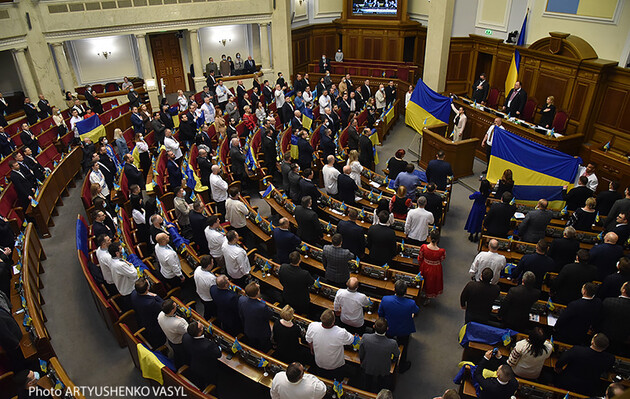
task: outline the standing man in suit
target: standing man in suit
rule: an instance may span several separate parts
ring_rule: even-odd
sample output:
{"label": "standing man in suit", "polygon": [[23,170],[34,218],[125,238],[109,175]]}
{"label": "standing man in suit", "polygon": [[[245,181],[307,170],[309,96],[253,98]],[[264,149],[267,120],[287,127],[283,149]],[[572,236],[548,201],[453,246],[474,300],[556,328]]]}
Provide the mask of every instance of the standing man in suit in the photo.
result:
{"label": "standing man in suit", "polygon": [[615,201],[610,210],[604,225],[605,230],[612,230],[616,223],[616,218],[619,213],[624,213],[628,215],[630,211],[630,186],[624,190],[624,198]]}
{"label": "standing man in suit", "polygon": [[321,59],[319,62],[319,72],[321,73],[325,73],[329,71],[330,71],[330,62],[327,58],[325,54],[323,54]]}
{"label": "standing man in suit", "polygon": [[347,143],[349,151],[355,150],[359,151],[359,141],[360,137],[358,131],[358,122],[356,118],[352,119],[352,120],[348,129],[348,143]]}
{"label": "standing man in suit", "polygon": [[277,148],[276,143],[277,134],[268,121],[265,121],[264,130],[264,135],[262,139],[262,146],[264,157],[265,166],[267,169],[267,173],[273,176],[278,176]]}
{"label": "standing man in suit", "polygon": [[[20,162],[24,162],[22,166],[26,166],[26,168],[30,169],[36,178],[40,183],[44,183],[46,170],[33,155],[32,150],[28,147],[23,148],[23,155],[18,153],[16,155],[16,159]],[[22,161],[19,159],[21,157]],[[47,171],[50,172],[50,170]]]}
{"label": "standing man in suit", "polygon": [[338,287],[344,287],[349,277],[349,267],[348,262],[356,257],[348,249],[342,248],[342,235],[336,232],[331,239],[332,245],[324,245],[322,256],[322,263],[325,269],[325,277],[327,282]]}
{"label": "standing man in suit", "polygon": [[49,102],[45,98],[43,94],[39,94],[39,100],[37,105],[39,109],[39,115],[40,119],[44,119],[47,117],[52,115],[52,111]]}
{"label": "standing man in suit", "polygon": [[[365,256],[365,234],[363,228],[355,223],[359,214],[356,209],[352,208],[348,212],[348,216],[349,220],[342,220],[337,225],[337,233],[341,234],[342,238],[342,248],[348,249],[351,252],[357,257],[361,259]],[[354,182],[349,176],[347,177],[353,182]]]}
{"label": "standing man in suit", "polygon": [[535,253],[524,255],[520,260],[517,267],[514,270],[512,274],[516,279],[518,281],[525,272],[530,271],[534,273],[536,277],[535,287],[539,289],[541,288],[544,277],[547,272],[553,272],[555,269],[555,264],[553,260],[546,255],[548,247],[548,242],[544,239],[537,241]]}
{"label": "standing man in suit", "polygon": [[130,152],[124,156],[125,163],[123,168],[123,172],[127,178],[128,188],[135,184],[137,184],[141,189],[145,188],[146,184],[143,173],[137,168],[133,162],[133,156]]}
{"label": "standing man in suit", "polygon": [[332,133],[331,129],[324,129],[320,142],[319,146],[320,150],[322,150],[324,158],[327,159],[329,155],[335,156],[336,154],[337,147],[334,142],[332,138]]}
{"label": "standing man in suit", "polygon": [[551,288],[551,296],[555,302],[562,304],[567,304],[580,297],[580,289],[586,283],[593,281],[597,279],[597,268],[589,263],[589,252],[585,249],[581,249],[577,251],[576,259],[574,263],[564,265],[556,278],[552,281]]}
{"label": "standing man in suit", "polygon": [[435,223],[437,225],[441,225],[441,220],[443,205],[443,201],[441,196],[435,192],[436,190],[436,183],[430,183],[426,186],[427,188],[427,192],[420,195],[422,197],[426,198],[427,203],[425,209],[433,214]]}
{"label": "standing man in suit", "polygon": [[34,154],[38,154],[40,145],[38,140],[36,136],[31,132],[27,123],[23,123],[21,127],[20,139],[21,139],[23,145],[30,148]]}
{"label": "standing man in suit", "polygon": [[323,231],[317,213],[312,208],[313,201],[311,196],[307,195],[303,197],[302,196],[301,205],[296,206],[294,214],[295,214],[295,218],[298,225],[297,230],[297,235],[304,241],[310,244],[319,245],[323,236]]}
{"label": "standing man in suit", "polygon": [[8,104],[2,93],[0,93],[0,126],[5,128],[8,124],[5,118],[5,113],[8,107]]}
{"label": "standing man in suit", "polygon": [[212,173],[212,165],[211,161],[207,158],[208,152],[205,148],[199,148],[198,152],[197,161],[197,165],[199,169],[200,173],[200,180],[203,185],[210,188],[210,176]]}
{"label": "standing man in suit", "polygon": [[496,202],[492,204],[484,219],[484,226],[486,230],[486,234],[493,237],[506,238],[510,228],[511,219],[516,211],[516,205],[509,205],[513,197],[510,192],[504,192],[502,196],[501,202]]}
{"label": "standing man in suit", "polygon": [[134,285],[135,289],[131,294],[131,302],[139,327],[144,327],[146,331],[142,334],[153,348],[157,348],[163,345],[166,341],[166,337],[163,332],[158,323],[157,318],[161,310],[163,299],[159,296],[149,291],[149,284],[145,278],[139,278]]}
{"label": "standing man in suit", "polygon": [[276,255],[274,259],[277,263],[283,264],[289,262],[289,256],[300,244],[302,240],[289,230],[290,225],[288,219],[283,217],[278,221],[278,227],[274,228],[272,236],[274,240],[276,251]]}
{"label": "standing man in suit", "polygon": [[129,106],[132,107],[139,107],[140,103],[140,100],[139,95],[135,90],[133,86],[131,86],[127,95],[129,102]]}
{"label": "standing man in suit", "polygon": [[630,282],[625,282],[620,291],[620,296],[607,298],[603,301],[600,316],[600,320],[596,330],[605,334],[610,340],[613,352],[623,356],[628,356],[628,340],[630,337],[630,324],[622,320],[630,321]]}
{"label": "standing man in suit", "polygon": [[510,115],[518,118],[520,117],[524,107],[527,100],[527,93],[522,89],[520,81],[516,81],[513,90],[512,88],[506,97],[505,105],[501,108],[505,111]]}
{"label": "standing man in suit", "polygon": [[615,202],[624,196],[617,191],[619,189],[620,185],[618,181],[610,181],[608,190],[600,192],[597,196],[596,209],[600,216],[607,216]]}
{"label": "standing man in suit", "polygon": [[182,186],[182,181],[183,177],[181,169],[175,160],[175,156],[171,150],[166,153],[168,158],[167,165],[169,188],[170,191],[174,192],[175,188]]}
{"label": "standing man in suit", "polygon": [[598,272],[597,275],[597,280],[602,281],[607,276],[616,272],[616,265],[619,259],[624,255],[622,246],[617,244],[619,243],[617,234],[613,232],[608,232],[604,237],[604,243],[596,245],[589,250],[590,263],[597,267]]}
{"label": "standing man in suit", "polygon": [[205,230],[208,225],[208,220],[203,213],[204,209],[202,201],[196,200],[193,204],[193,208],[189,215],[190,224],[193,236],[193,240],[196,245],[197,252],[200,254],[209,254],[208,244],[205,235]]}
{"label": "standing man in suit", "polygon": [[359,161],[363,167],[374,170],[374,147],[372,142],[369,137],[371,135],[371,131],[369,128],[365,128],[362,135],[359,138]]}
{"label": "standing man in suit", "polygon": [[[302,114],[300,110],[296,110],[292,112],[292,115],[290,121],[292,129],[298,131],[303,129],[302,118]],[[292,108],[292,104],[289,104],[289,107]],[[285,106],[283,106],[283,111],[284,109]],[[287,105],[287,102],[284,104]]]}
{"label": "standing man in suit", "polygon": [[[511,367],[506,364],[500,365],[497,370],[496,377],[485,378],[483,375],[483,370],[486,369],[492,358],[493,349],[487,351],[476,367],[473,377],[477,382],[481,388],[479,399],[509,399],[514,395],[519,386],[519,384],[515,377]],[[494,356],[498,359],[501,359],[501,354],[498,353]]]}
{"label": "standing man in suit", "polygon": [[16,148],[15,142],[13,140],[4,130],[4,127],[0,126],[0,155],[3,157],[10,155]]}
{"label": "standing man in suit", "polygon": [[587,199],[593,197],[593,191],[587,187],[588,179],[586,176],[580,176],[578,180],[578,185],[572,189],[568,193],[567,190],[568,186],[564,185],[562,191],[563,199],[566,203],[567,210],[574,211],[581,207],[585,205]]}
{"label": "standing man in suit", "polygon": [[594,297],[598,287],[593,282],[588,282],[582,286],[581,292],[582,297],[570,302],[567,306],[565,310],[561,312],[555,325],[554,338],[560,342],[572,345],[582,345],[587,341],[588,331],[595,325],[601,310],[602,303],[600,299]]}
{"label": "standing man in suit", "polygon": [[485,72],[482,72],[479,77],[479,78],[475,83],[473,87],[473,93],[472,97],[473,101],[481,104],[485,104],[489,90],[489,85],[487,81]]}
{"label": "standing man in suit", "polygon": [[[213,57],[209,57],[209,62],[206,64],[205,68],[206,76],[210,76],[211,74],[212,73],[217,74],[218,72],[218,67],[216,63],[215,61],[214,63]],[[213,90],[211,86],[210,88],[212,90]]]}
{"label": "standing man in suit", "polygon": [[528,212],[518,228],[518,234],[522,241],[533,243],[537,242],[545,237],[546,228],[552,218],[553,214],[547,208],[549,202],[545,199],[540,199],[534,211]]}
{"label": "standing man in suit", "polygon": [[393,103],[396,99],[397,95],[397,85],[394,84],[393,80],[390,80],[385,88],[385,92],[386,102],[387,106],[388,106]]}
{"label": "standing man in suit", "polygon": [[210,293],[217,307],[217,318],[220,328],[232,336],[238,335],[242,330],[241,320],[239,314],[239,305],[238,307],[239,296],[236,292],[230,289],[230,284],[227,275],[217,275],[216,285],[210,286]]}
{"label": "standing man in suit", "polygon": [[453,175],[452,167],[448,162],[444,160],[445,156],[445,152],[443,150],[439,150],[436,156],[436,160],[431,160],[427,166],[426,173],[428,183],[436,183],[437,189],[442,191],[446,190],[448,182],[448,177]]}
{"label": "standing man in suit", "polygon": [[367,248],[370,253],[370,263],[381,266],[385,264],[391,264],[393,258],[397,253],[397,249],[396,236],[394,230],[387,224],[389,220],[389,213],[383,210],[377,214],[379,223],[371,226],[368,230],[367,237]]}
{"label": "standing man in suit", "polygon": [[499,312],[499,317],[503,322],[505,328],[509,328],[518,331],[524,332],[530,329],[529,315],[531,307],[538,299],[540,295],[540,290],[535,288],[536,277],[533,273],[528,271],[523,276],[521,286],[511,287],[501,305]]}
{"label": "standing man in suit", "polygon": [[260,288],[257,282],[250,282],[245,288],[246,296],[240,296],[238,305],[239,313],[243,326],[245,335],[248,343],[255,348],[266,353],[271,349],[271,329],[268,322],[272,319],[272,311],[260,298]]}
{"label": "standing man in suit", "polygon": [[20,169],[19,163],[16,160],[12,159],[7,162],[11,170],[10,175],[10,179],[14,186],[17,193],[18,201],[19,206],[26,210],[30,204],[30,200],[32,200],[35,193],[35,188],[31,181],[28,180],[25,175]]}
{"label": "standing man in suit", "polygon": [[217,384],[219,367],[218,360],[221,356],[221,351],[217,344],[212,340],[205,337],[203,326],[197,321],[192,321],[187,328],[187,332],[182,339],[182,345],[188,356],[190,368],[191,379],[201,390],[210,384]]}
{"label": "standing man in suit", "polygon": [[371,91],[370,86],[370,82],[369,80],[365,80],[364,83],[365,84],[361,86],[361,93],[364,100],[365,101],[367,102],[370,97],[372,97],[373,93]]}
{"label": "standing man in suit", "polygon": [[285,99],[280,111],[281,111],[281,119],[283,123],[288,123],[293,120],[295,108],[291,102],[291,97],[285,95]]}
{"label": "standing man in suit", "polygon": [[31,101],[29,97],[26,97],[24,100],[23,110],[24,110],[29,125],[34,125],[38,120],[38,112],[36,107]]}
{"label": "standing man in suit", "polygon": [[297,145],[299,154],[298,157],[298,163],[302,170],[310,169],[313,158],[314,149],[311,145],[308,140],[308,133],[305,131],[300,131],[296,134],[298,135],[298,140]]}
{"label": "standing man in suit", "polygon": [[130,115],[132,125],[134,130],[134,133],[139,134],[137,133],[144,134],[145,132],[145,125],[141,115],[140,115],[138,111],[138,107],[133,106],[135,107],[131,107],[131,117]]}
{"label": "standing man in suit", "polygon": [[627,241],[630,235],[630,226],[628,223],[628,216],[624,213],[619,213],[616,218],[616,225],[612,231],[618,236],[618,242],[624,245]]}
{"label": "standing man in suit", "polygon": [[302,178],[299,183],[300,194],[302,199],[306,196],[309,196],[315,202],[317,202],[321,195],[317,187],[312,180],[314,176],[313,170],[307,167],[302,174]]}
{"label": "standing man in suit", "polygon": [[337,189],[338,193],[337,196],[339,200],[345,202],[346,205],[352,206],[356,205],[355,199],[356,195],[356,191],[359,189],[354,179],[350,176],[351,172],[351,165],[344,165],[343,169],[343,173],[337,176]]}
{"label": "standing man in suit", "polygon": [[246,157],[241,148],[239,139],[236,137],[231,140],[231,147],[229,153],[230,158],[231,162],[231,168],[230,168],[235,180],[240,180],[242,183],[244,189],[247,184],[247,177],[245,163]]}
{"label": "standing man in suit", "polygon": [[[292,163],[290,166],[290,170],[287,175],[288,180],[289,184],[289,190],[288,194],[292,201],[299,204],[301,201],[300,183],[301,179],[300,172],[300,166],[296,163]],[[290,152],[289,155],[290,158]]]}
{"label": "standing man in suit", "polygon": [[342,129],[346,127],[348,125],[348,121],[349,117],[351,111],[350,106],[348,95],[349,94],[345,93],[342,96],[340,103],[339,102],[341,113],[341,127]]}
{"label": "standing man in suit", "polygon": [[244,63],[244,73],[247,74],[254,74],[256,71],[256,65],[254,60],[252,56],[248,56],[247,60]]}
{"label": "standing man in suit", "polygon": [[384,388],[391,389],[391,375],[390,370],[391,362],[396,360],[400,353],[397,342],[393,339],[385,337],[388,327],[386,319],[379,317],[374,324],[374,334],[364,334],[359,348],[359,356],[363,373],[365,388],[371,392],[378,392]]}
{"label": "standing man in suit", "polygon": [[289,305],[298,313],[304,315],[308,315],[310,304],[309,288],[314,284],[315,280],[307,270],[300,268],[301,256],[299,252],[294,250],[288,256],[288,261],[281,265],[278,274],[278,278],[283,287],[282,292],[282,296],[285,303]]}
{"label": "standing man in suit", "polygon": [[464,288],[460,296],[460,304],[462,309],[465,309],[465,323],[474,322],[485,324],[488,322],[494,302],[500,293],[500,287],[496,284],[491,284],[494,274],[492,268],[486,268],[481,272],[481,281],[470,281]]}

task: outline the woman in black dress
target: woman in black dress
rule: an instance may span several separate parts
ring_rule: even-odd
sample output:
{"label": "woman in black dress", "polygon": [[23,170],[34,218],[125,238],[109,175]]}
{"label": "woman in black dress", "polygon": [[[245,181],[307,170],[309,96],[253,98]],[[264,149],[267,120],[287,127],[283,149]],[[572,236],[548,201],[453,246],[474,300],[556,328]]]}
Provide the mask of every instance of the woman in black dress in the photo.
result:
{"label": "woman in black dress", "polygon": [[405,171],[407,166],[407,162],[402,159],[406,153],[404,149],[399,149],[395,154],[395,156],[390,159],[387,164],[388,172],[388,179],[395,180],[399,173]]}
{"label": "woman in black dress", "polygon": [[575,230],[582,231],[592,231],[592,227],[595,222],[597,214],[596,209],[596,199],[592,197],[587,199],[584,207],[578,209],[572,214],[567,223],[567,226],[572,226]]}
{"label": "woman in black dress", "polygon": [[291,306],[287,305],[282,309],[280,314],[281,318],[274,324],[272,331],[272,339],[276,346],[276,351],[273,353],[275,358],[284,362],[289,363],[296,361],[303,361],[305,354],[305,348],[301,346],[299,341],[303,334],[302,330],[297,324],[293,323],[294,311]]}
{"label": "woman in black dress", "polygon": [[508,192],[513,193],[514,184],[513,177],[513,173],[510,169],[506,169],[503,174],[500,180],[498,180],[494,188],[495,193],[494,198],[502,198],[503,192]]}
{"label": "woman in black dress", "polygon": [[556,108],[554,104],[554,96],[549,96],[546,100],[546,105],[540,110],[541,118],[539,124],[541,126],[550,129],[552,125],[556,112]]}

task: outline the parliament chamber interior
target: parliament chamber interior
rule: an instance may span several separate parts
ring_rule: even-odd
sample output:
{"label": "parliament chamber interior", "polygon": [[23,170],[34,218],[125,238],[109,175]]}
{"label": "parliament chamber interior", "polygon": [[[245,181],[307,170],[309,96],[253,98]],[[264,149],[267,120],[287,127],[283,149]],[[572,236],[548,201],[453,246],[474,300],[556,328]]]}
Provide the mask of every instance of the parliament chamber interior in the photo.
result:
{"label": "parliament chamber interior", "polygon": [[408,398],[557,399],[630,397],[630,7],[624,0],[0,0],[0,243],[0,398],[166,398],[379,399]]}

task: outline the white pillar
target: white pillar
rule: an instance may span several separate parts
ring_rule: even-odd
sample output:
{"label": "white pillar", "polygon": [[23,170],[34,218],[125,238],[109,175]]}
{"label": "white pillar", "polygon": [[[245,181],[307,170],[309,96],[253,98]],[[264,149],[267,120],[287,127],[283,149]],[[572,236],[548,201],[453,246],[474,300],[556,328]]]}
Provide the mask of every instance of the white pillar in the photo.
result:
{"label": "white pillar", "polygon": [[13,50],[13,54],[17,65],[16,65],[22,79],[22,83],[24,84],[23,90],[24,90],[26,96],[30,97],[35,104],[38,100],[38,94],[37,87],[34,80],[29,64],[27,60],[25,52],[26,48],[19,48]]}
{"label": "white pillar", "polygon": [[261,56],[260,61],[261,69],[271,69],[272,66],[270,60],[269,40],[268,35],[268,29],[269,23],[259,24],[260,34],[260,48]]}
{"label": "white pillar", "polygon": [[272,56],[274,72],[283,72],[284,76],[289,77],[292,73],[292,53],[291,30],[291,7],[290,0],[275,0],[275,8],[272,14],[271,28]]}
{"label": "white pillar", "polygon": [[200,92],[205,84],[204,71],[204,66],[201,58],[199,37],[197,29],[190,29],[189,32],[189,40],[193,66],[194,66],[195,76],[193,79],[195,84],[194,88],[195,92]]}
{"label": "white pillar", "polygon": [[74,82],[68,61],[63,47],[63,43],[57,42],[51,44],[57,63],[58,68],[64,91],[69,91],[74,92]]}
{"label": "white pillar", "polygon": [[446,77],[452,27],[455,0],[443,0],[439,1],[431,1],[429,8],[429,17],[425,53],[425,60],[423,78],[424,82],[435,91],[440,92],[445,89]]}
{"label": "white pillar", "polygon": [[148,89],[146,84],[147,80],[155,80],[151,72],[150,62],[146,40],[146,34],[136,34],[136,36],[142,76],[145,81],[145,88],[147,88],[147,92],[149,97],[149,100],[152,106],[152,110],[159,110],[158,88],[159,82],[155,82],[155,84]]}

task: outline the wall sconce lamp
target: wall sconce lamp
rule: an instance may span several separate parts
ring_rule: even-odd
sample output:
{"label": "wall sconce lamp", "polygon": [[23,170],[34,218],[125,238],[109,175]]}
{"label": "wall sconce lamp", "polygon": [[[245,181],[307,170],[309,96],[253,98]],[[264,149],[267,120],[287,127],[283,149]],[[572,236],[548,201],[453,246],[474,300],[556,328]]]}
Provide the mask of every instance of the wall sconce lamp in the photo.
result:
{"label": "wall sconce lamp", "polygon": [[302,4],[307,2],[307,0],[298,0],[299,5],[301,6]]}
{"label": "wall sconce lamp", "polygon": [[225,39],[219,40],[219,44],[220,43],[224,46],[225,46],[227,42],[231,42],[231,39],[227,38],[229,39]]}
{"label": "wall sconce lamp", "polygon": [[105,58],[106,59],[112,54],[111,51],[103,51],[99,53],[96,54],[99,56],[101,56]]}

